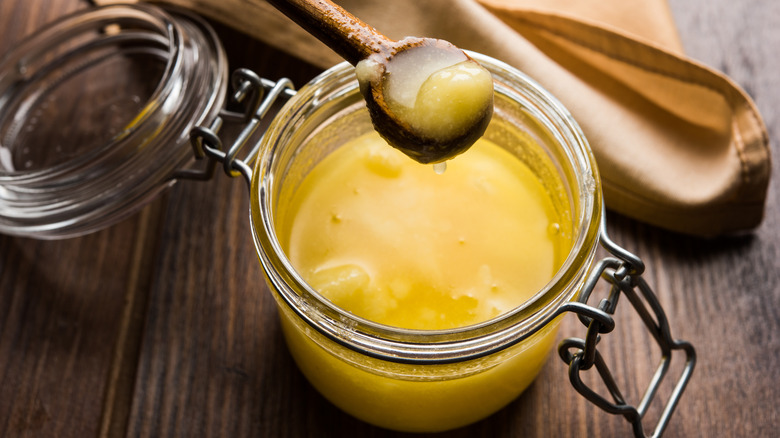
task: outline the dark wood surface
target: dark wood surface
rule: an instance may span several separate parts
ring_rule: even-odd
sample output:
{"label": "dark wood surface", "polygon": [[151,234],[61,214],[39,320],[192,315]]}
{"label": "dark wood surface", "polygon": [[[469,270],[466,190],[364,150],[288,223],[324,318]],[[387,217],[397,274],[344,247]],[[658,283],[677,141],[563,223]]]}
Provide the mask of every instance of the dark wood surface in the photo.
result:
{"label": "dark wood surface", "polygon": [[[246,186],[221,174],[208,183],[182,182],[140,213],[111,228],[85,237],[56,242],[0,236],[0,437],[89,437],[93,436],[182,437],[202,436],[241,437],[400,436],[362,423],[338,411],[307,384],[284,347],[272,298],[265,288],[250,236]],[[700,356],[696,372],[666,433],[672,437],[771,437],[780,431],[780,367],[780,195],[776,179],[770,190],[766,221],[753,235],[705,240],[669,233],[610,213],[608,226],[614,240],[643,257],[648,265],[647,278],[666,308],[675,336],[693,341]],[[730,75],[754,97],[767,123],[776,153],[780,126],[777,48],[780,44],[780,3],[770,0],[670,0],[688,54]],[[628,437],[630,429],[626,420],[603,413],[576,394],[568,383],[565,365],[553,355],[533,385],[511,405],[480,423],[441,435],[449,437]],[[620,331],[603,341],[628,396],[635,396],[655,366],[646,333],[630,312],[619,312]],[[218,28],[229,49],[232,67],[251,67],[270,79],[289,75],[300,85],[319,70],[225,29]],[[80,0],[22,1],[0,1],[0,52],[4,52],[36,27],[67,12],[88,6]],[[570,315],[563,323],[562,335],[583,336],[582,326]]]}

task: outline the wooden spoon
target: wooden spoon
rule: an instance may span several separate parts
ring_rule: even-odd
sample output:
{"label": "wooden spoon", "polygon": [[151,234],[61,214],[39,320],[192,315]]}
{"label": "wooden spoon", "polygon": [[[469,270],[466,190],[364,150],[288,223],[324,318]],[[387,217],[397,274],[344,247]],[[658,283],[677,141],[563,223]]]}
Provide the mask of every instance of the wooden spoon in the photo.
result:
{"label": "wooden spoon", "polygon": [[[484,132],[492,115],[492,82],[491,75],[461,50],[446,41],[428,38],[407,38],[397,41],[391,40],[329,0],[267,0],[271,4],[356,67],[360,87],[376,131],[390,144],[420,163],[437,163],[445,161],[467,150]],[[428,78],[438,77],[438,82],[426,83]],[[427,90],[424,97],[419,90]]]}

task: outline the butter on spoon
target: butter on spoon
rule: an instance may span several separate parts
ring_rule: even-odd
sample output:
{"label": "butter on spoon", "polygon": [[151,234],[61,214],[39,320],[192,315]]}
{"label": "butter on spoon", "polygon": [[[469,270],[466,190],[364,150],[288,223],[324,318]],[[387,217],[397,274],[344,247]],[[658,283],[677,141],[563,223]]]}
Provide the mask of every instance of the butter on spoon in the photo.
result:
{"label": "butter on spoon", "polygon": [[375,129],[388,143],[420,163],[440,163],[452,158],[468,149],[485,131],[492,115],[493,107],[493,86],[491,74],[457,47],[443,40],[411,37],[396,41],[391,40],[329,0],[267,0],[271,4],[356,67],[356,74]]}

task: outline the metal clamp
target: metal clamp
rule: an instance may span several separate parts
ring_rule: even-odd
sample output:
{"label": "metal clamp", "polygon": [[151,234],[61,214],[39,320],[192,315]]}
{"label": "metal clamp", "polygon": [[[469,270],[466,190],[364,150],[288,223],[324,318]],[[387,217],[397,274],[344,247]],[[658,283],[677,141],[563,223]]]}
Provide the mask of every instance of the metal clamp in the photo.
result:
{"label": "metal clamp", "polygon": [[[586,339],[567,338],[559,346],[559,355],[569,366],[569,378],[575,389],[587,399],[611,414],[623,415],[632,425],[635,437],[646,437],[642,421],[662,382],[668,373],[673,353],[678,350],[685,353],[686,361],[680,376],[662,412],[651,437],[661,437],[671,417],[694,370],[696,359],[694,347],[688,341],[674,340],[671,335],[667,318],[656,296],[642,276],[644,264],[638,257],[615,244],[607,234],[605,220],[602,215],[600,229],[602,246],[615,257],[606,257],[599,261],[584,285],[579,300],[568,304],[567,310],[578,314],[580,320],[587,328]],[[597,350],[600,334],[611,332],[615,326],[613,316],[621,293],[628,298],[661,350],[661,360],[640,402],[636,407],[626,403],[604,360]],[[595,366],[613,401],[608,400],[585,384],[581,378],[581,373]],[[608,297],[601,300],[597,309],[586,304],[600,279],[606,280],[611,286]]]}
{"label": "metal clamp", "polygon": [[[243,158],[237,158],[238,154],[247,144],[272,106],[279,98],[288,99],[294,95],[295,91],[290,79],[284,78],[275,82],[262,78],[249,69],[238,69],[231,75],[231,83],[234,90],[231,100],[244,106],[244,112],[235,112],[223,109],[208,127],[196,126],[190,132],[190,141],[196,159],[210,158],[204,169],[186,169],[176,172],[172,177],[177,179],[208,180],[213,177],[217,163],[222,163],[224,172],[231,177],[243,176],[248,186],[251,182],[252,176],[251,164],[259,153],[260,141],[256,142],[251,149],[244,154]],[[226,152],[218,134],[225,121],[245,124]]]}

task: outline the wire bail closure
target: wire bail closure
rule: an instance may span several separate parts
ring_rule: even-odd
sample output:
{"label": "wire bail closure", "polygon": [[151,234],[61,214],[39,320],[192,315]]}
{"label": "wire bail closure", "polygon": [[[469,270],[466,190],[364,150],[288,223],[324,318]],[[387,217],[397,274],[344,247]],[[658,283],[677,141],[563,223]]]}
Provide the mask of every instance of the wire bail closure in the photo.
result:
{"label": "wire bail closure", "polygon": [[[190,131],[190,142],[196,159],[210,158],[204,169],[181,169],[172,176],[177,179],[187,179],[203,181],[211,179],[214,175],[217,163],[221,163],[226,174],[231,177],[243,176],[248,187],[251,183],[252,175],[251,164],[259,153],[260,141],[256,142],[243,158],[237,158],[239,152],[247,145],[263,119],[276,101],[281,98],[287,100],[296,93],[290,78],[282,78],[276,82],[260,77],[249,69],[238,69],[231,75],[231,85],[235,91],[231,97],[233,101],[244,106],[244,112],[242,113],[222,109],[219,114],[208,127],[196,126]],[[218,135],[224,121],[236,123],[244,123],[244,127],[227,150],[224,152],[222,141]]]}
{"label": "wire bail closure", "polygon": [[[614,256],[601,259],[590,273],[577,301],[566,304],[567,310],[577,314],[580,320],[587,328],[586,339],[568,338],[559,344],[559,355],[569,366],[569,378],[574,388],[584,397],[608,413],[622,415],[631,423],[635,437],[659,437],[663,434],[693,372],[696,361],[695,349],[690,342],[672,339],[667,317],[655,294],[642,276],[645,266],[641,259],[614,243],[607,234],[605,215],[601,214],[600,239],[602,247]],[[661,350],[661,359],[651,380],[640,402],[636,407],[626,403],[606,363],[597,350],[600,334],[611,332],[615,327],[614,315],[621,292],[627,297]],[[685,353],[685,365],[651,435],[646,435],[642,422],[650,404],[668,373],[673,353],[678,350]],[[581,378],[581,372],[591,369],[594,365],[614,401],[609,401],[584,383]],[[601,300],[597,309],[586,304],[601,278],[611,284],[608,298]]]}
{"label": "wire bail closure", "polygon": [[[642,276],[646,267],[640,258],[617,245],[609,238],[606,228],[605,213],[603,209],[599,232],[601,246],[612,255],[599,261],[589,275],[577,300],[563,304],[554,316],[569,312],[577,314],[579,319],[587,328],[586,339],[568,338],[559,343],[559,355],[569,366],[569,378],[574,388],[588,400],[608,413],[624,416],[632,425],[635,437],[646,437],[642,421],[650,405],[668,372],[673,352],[680,349],[686,356],[685,366],[665,406],[651,437],[656,438],[663,434],[693,372],[696,361],[695,349],[690,342],[672,339],[667,317],[657,297]],[[249,69],[239,69],[233,73],[231,80],[234,90],[232,100],[245,106],[244,113],[222,110],[209,127],[197,126],[191,130],[190,139],[196,159],[208,158],[209,162],[204,169],[188,169],[178,171],[173,178],[200,180],[208,180],[213,177],[217,163],[221,163],[226,174],[232,177],[243,176],[247,184],[251,186],[252,172],[250,165],[259,153],[259,141],[241,158],[237,157],[277,99],[288,99],[296,94],[291,81],[287,77],[275,82],[260,77]],[[611,332],[615,327],[614,313],[621,293],[626,295],[660,348],[662,357],[654,375],[637,407],[627,404],[597,347],[601,335]],[[586,385],[581,378],[581,372],[591,369],[594,365],[612,397],[610,401]],[[224,121],[246,124],[228,149],[224,152],[222,142],[218,135]],[[609,295],[596,307],[586,304],[601,278],[611,284]]]}

